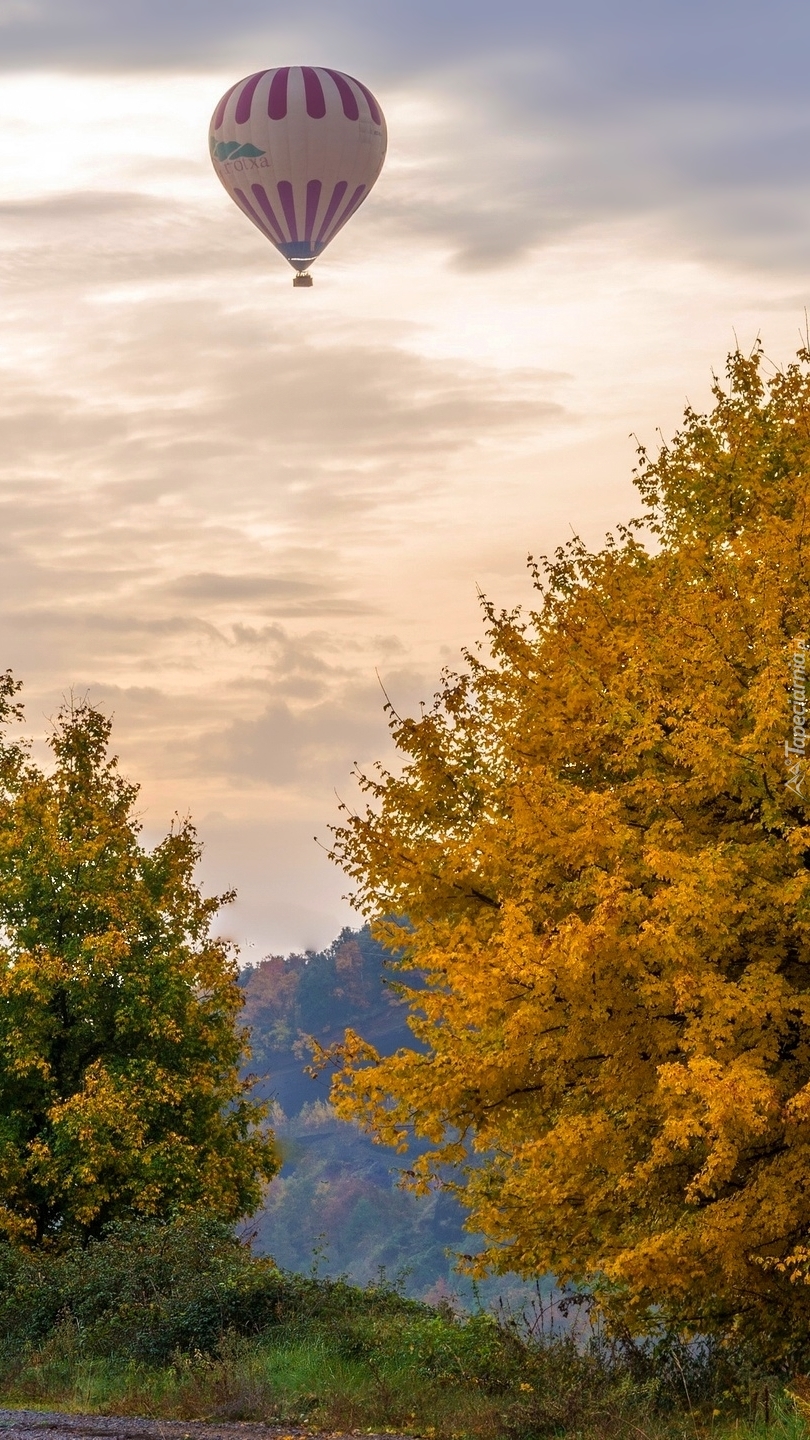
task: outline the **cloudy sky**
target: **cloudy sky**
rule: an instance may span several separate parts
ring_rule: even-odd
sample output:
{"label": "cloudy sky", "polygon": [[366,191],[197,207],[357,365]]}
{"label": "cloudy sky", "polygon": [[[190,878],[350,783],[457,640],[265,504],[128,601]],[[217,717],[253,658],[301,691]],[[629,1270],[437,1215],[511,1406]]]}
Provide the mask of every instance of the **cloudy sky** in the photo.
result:
{"label": "cloudy sky", "polygon": [[[576,530],[592,543],[639,508],[630,483],[634,442],[674,430],[686,399],[701,406],[730,346],[761,336],[775,366],[795,352],[810,295],[810,11],[797,0],[612,0],[520,0],[508,7],[460,0],[312,0],[305,6],[247,0],[0,0],[0,433],[0,661],[24,681],[31,728],[42,736],[64,693],[89,694],[111,712],[125,771],[141,781],[145,834],[155,839],[176,812],[193,814],[205,843],[205,883],[240,890],[224,925],[243,945],[243,957],[327,943],[348,917],[346,886],[312,838],[326,839],[353,765],[389,753],[378,672],[400,711],[432,696],[442,667],[479,634],[478,587],[505,605],[531,599],[524,557],[554,548]],[[290,270],[232,205],[209,168],[206,125],[219,95],[244,73],[289,62],[336,66],[365,80],[384,104],[390,156],[373,195],[317,267],[314,289],[293,291]]]}

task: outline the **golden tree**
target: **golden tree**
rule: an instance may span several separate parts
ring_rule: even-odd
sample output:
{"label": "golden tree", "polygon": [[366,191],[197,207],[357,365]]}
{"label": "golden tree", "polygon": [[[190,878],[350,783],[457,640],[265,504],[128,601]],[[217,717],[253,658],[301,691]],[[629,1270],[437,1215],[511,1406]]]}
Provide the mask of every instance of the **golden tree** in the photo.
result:
{"label": "golden tree", "polygon": [[469,1228],[489,1238],[480,1265],[587,1282],[641,1326],[654,1308],[695,1327],[760,1326],[765,1305],[774,1346],[810,1331],[810,1290],[801,1284],[803,1244],[810,1233],[810,830],[804,762],[804,645],[810,630],[810,351],[766,381],[760,351],[732,355],[710,415],[687,411],[681,432],[654,459],[642,450],[636,478],[652,543],[643,544],[638,520],[593,555],[577,540],[535,570],[540,606],[527,618],[486,607],[488,651],[468,654],[465,673],[447,676],[433,706],[418,719],[390,718],[403,770],[364,778],[370,806],[337,829],[333,854],[358,883],[357,902],[418,981],[404,981],[418,1046],[386,1059],[348,1032],[332,1094],[341,1115],[358,1119],[382,1142],[400,1144],[410,1128],[432,1143],[410,1177],[417,1187],[442,1174],[469,1208]]}
{"label": "golden tree", "polygon": [[[192,825],[182,822],[151,853],[141,846],[132,808],[138,789],[123,780],[107,751],[111,722],[91,706],[83,703],[62,713],[51,740],[56,765],[46,774],[32,762],[27,746],[6,736],[0,742],[0,1232],[15,1243],[58,1241],[96,1234],[108,1221],[128,1216],[172,1217],[195,1209],[228,1221],[254,1209],[277,1166],[271,1138],[257,1127],[264,1109],[252,1102],[238,1068],[246,1053],[246,1037],[236,1024],[242,1003],[229,944],[210,935],[210,923],[224,897],[204,899],[193,879],[199,849]],[[16,682],[0,676],[0,719],[8,725],[19,713]]]}

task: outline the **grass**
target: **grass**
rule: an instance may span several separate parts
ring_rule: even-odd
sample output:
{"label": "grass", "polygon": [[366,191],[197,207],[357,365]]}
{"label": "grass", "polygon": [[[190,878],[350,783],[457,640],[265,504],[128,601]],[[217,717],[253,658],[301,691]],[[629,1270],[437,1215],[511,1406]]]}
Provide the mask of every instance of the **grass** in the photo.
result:
{"label": "grass", "polygon": [[342,1282],[281,1273],[268,1261],[256,1261],[220,1227],[119,1229],[81,1253],[56,1255],[0,1253],[0,1403],[5,1406],[213,1421],[255,1420],[334,1431],[388,1431],[445,1440],[703,1440],[808,1439],[809,1433],[791,1396],[769,1383],[769,1423],[763,1417],[764,1379],[720,1350],[690,1348],[673,1339],[651,1352],[643,1347],[611,1345],[597,1334],[577,1341],[571,1333],[526,1327],[485,1314],[459,1317],[403,1298],[383,1283],[361,1291]]}
{"label": "grass", "polygon": [[428,1324],[401,1325],[395,1338],[389,1331],[371,1348],[319,1325],[252,1338],[225,1336],[216,1354],[179,1353],[160,1366],[126,1358],[87,1356],[75,1327],[63,1324],[45,1344],[7,1369],[2,1405],[190,1420],[254,1420],[334,1431],[391,1431],[450,1440],[533,1440],[537,1437],[565,1436],[585,1440],[696,1440],[703,1436],[719,1440],[807,1440],[809,1433],[788,1394],[775,1392],[770,1402],[770,1422],[716,1414],[712,1403],[663,1405],[654,1384],[634,1382],[627,1374],[611,1374],[596,1356],[582,1356],[563,1339],[545,1344],[506,1374],[481,1365],[481,1352],[459,1343],[466,1327],[440,1318]]}

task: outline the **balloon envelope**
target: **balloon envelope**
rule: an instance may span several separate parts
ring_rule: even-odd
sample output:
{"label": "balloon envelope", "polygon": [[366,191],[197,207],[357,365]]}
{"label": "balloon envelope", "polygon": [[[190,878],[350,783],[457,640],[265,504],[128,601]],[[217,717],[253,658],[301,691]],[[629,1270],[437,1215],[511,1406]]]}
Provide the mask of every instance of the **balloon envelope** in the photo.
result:
{"label": "balloon envelope", "polygon": [[283,67],[259,72],[240,81],[222,97],[212,117],[209,139],[212,161],[218,177],[234,201],[298,272],[306,270],[363,202],[375,182],[383,164],[388,139],[380,104],[363,84],[339,71],[313,67]]}

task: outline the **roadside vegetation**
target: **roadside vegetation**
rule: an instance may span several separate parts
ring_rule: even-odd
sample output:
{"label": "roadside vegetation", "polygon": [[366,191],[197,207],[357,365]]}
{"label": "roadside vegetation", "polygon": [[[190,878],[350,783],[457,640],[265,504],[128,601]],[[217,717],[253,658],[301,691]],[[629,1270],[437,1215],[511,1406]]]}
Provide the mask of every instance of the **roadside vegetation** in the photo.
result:
{"label": "roadside vegetation", "polygon": [[[486,607],[486,639],[416,720],[389,714],[402,765],[361,777],[369,808],[344,813],[332,844],[370,926],[318,955],[271,957],[240,975],[234,948],[213,929],[224,896],[205,898],[194,876],[200,848],[191,822],[179,821],[153,850],[142,845],[136,786],[119,775],[107,718],[84,701],[62,709],[44,770],[20,732],[19,682],[0,674],[0,1398],[9,1405],[185,1419],[257,1420],[338,1433],[388,1432],[451,1440],[684,1440],[807,1436],[810,1407],[810,833],[806,712],[810,578],[805,539],[810,492],[810,349],[772,376],[760,351],[732,357],[710,415],[687,411],[681,432],[653,458],[641,452],[637,482],[646,512],[594,555],[577,539],[536,569],[538,611],[522,617]],[[446,1255],[464,1243],[467,1278],[556,1276],[564,1293],[501,1306],[454,1310]],[[358,1146],[357,1128],[396,1152],[408,1194],[392,1196],[386,1164]],[[318,1235],[349,1276],[299,1273]],[[401,1262],[411,1268],[411,1295],[386,1278]],[[259,1257],[233,1231],[247,1215],[253,1226]]]}
{"label": "roadside vegetation", "polygon": [[103,1238],[61,1253],[27,1252],[7,1246],[0,1252],[0,1401],[2,1405],[182,1419],[256,1420],[338,1431],[387,1430],[445,1440],[530,1440],[540,1436],[625,1437],[769,1436],[795,1440],[807,1435],[796,1404],[778,1378],[755,1370],[742,1351],[720,1346],[687,1345],[669,1335],[646,1343],[602,1335],[575,1303],[566,1319],[540,1312],[458,1314],[405,1298],[384,1279],[362,1290],[339,1280],[281,1272],[268,1257],[256,1257],[221,1223],[190,1220],[176,1224],[115,1224]]}
{"label": "roadside vegetation", "polygon": [[378,940],[389,945],[416,1044],[385,1054],[359,1029],[316,1051],[315,1065],[338,1067],[330,1095],[336,1112],[396,1149],[413,1134],[426,1145],[406,1179],[418,1194],[442,1182],[467,1208],[469,1230],[487,1237],[478,1270],[546,1275],[599,1292],[602,1311],[638,1336],[664,1316],[670,1329],[715,1337],[745,1334],[774,1364],[810,1345],[810,833],[807,731],[810,574],[806,536],[810,499],[810,348],[774,374],[759,348],[731,355],[708,414],[687,408],[680,431],[654,455],[640,450],[636,481],[644,511],[594,553],[577,537],[536,568],[537,609],[506,614],[485,603],[485,635],[418,717],[389,715],[399,763],[360,776],[368,804],[344,810],[332,847]]}

